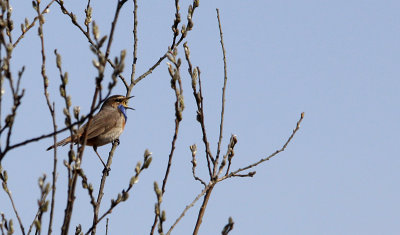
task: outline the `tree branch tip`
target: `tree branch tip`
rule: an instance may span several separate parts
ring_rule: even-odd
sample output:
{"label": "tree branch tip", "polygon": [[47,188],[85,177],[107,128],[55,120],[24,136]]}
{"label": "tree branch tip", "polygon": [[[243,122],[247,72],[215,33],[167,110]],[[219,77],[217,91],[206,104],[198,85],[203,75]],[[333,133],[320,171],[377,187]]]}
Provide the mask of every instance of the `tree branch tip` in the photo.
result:
{"label": "tree branch tip", "polygon": [[234,174],[231,176],[238,177],[253,177],[256,173],[256,171],[251,171],[253,172],[250,172],[246,174]]}
{"label": "tree branch tip", "polygon": [[234,222],[232,218],[233,217],[229,217],[228,222],[229,223],[225,225],[221,233],[223,235],[228,235],[229,232],[232,231],[232,230],[234,226]]}

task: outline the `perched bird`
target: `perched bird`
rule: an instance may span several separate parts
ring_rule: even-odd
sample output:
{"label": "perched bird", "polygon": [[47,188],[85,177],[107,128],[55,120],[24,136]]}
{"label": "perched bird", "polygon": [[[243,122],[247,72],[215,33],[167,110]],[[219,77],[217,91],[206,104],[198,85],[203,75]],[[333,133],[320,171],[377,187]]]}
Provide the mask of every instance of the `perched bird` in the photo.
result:
{"label": "perched bird", "polygon": [[[127,97],[120,95],[114,95],[105,100],[99,112],[95,115],[93,117],[89,127],[87,131],[87,139],[86,146],[92,146],[95,152],[106,169],[106,166],[97,151],[97,147],[110,143],[114,141],[119,141],[119,137],[122,133],[124,129],[127,119],[126,110],[129,109],[135,110],[127,106],[127,102],[132,97]],[[75,144],[79,142],[82,144],[83,140],[83,133],[87,124],[86,124],[77,130],[76,135],[68,137],[62,140],[54,145],[49,147],[47,151],[57,146],[63,146],[69,143],[73,140]]]}

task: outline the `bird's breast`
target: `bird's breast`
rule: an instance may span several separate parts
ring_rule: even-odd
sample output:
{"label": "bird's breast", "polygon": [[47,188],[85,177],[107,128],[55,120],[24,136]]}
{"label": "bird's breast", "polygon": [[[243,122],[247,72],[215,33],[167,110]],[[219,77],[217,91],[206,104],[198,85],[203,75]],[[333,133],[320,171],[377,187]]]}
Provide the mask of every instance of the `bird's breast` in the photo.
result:
{"label": "bird's breast", "polygon": [[92,138],[87,140],[88,145],[102,146],[103,145],[110,143],[115,140],[119,138],[119,137],[122,133],[124,129],[126,121],[126,119],[123,113],[119,111],[114,110],[112,115],[108,116],[107,120],[103,120],[109,124],[103,124],[104,126],[104,131],[98,135]]}

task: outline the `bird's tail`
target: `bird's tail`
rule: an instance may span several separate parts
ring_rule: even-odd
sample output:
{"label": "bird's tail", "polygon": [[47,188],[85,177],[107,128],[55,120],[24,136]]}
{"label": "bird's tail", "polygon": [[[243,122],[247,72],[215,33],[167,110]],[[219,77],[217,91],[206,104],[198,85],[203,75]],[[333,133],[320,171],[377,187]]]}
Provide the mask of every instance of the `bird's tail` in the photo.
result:
{"label": "bird's tail", "polygon": [[47,148],[47,152],[48,151],[52,149],[56,146],[63,146],[71,142],[71,137],[68,137],[60,141],[54,145],[51,146]]}

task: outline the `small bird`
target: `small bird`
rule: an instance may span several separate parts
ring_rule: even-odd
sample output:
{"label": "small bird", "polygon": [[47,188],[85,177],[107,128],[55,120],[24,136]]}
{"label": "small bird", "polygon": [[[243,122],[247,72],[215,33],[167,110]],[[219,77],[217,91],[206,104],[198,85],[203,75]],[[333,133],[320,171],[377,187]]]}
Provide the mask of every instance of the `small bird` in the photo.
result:
{"label": "small bird", "polygon": [[[104,162],[100,156],[97,151],[97,147],[116,141],[120,142],[119,141],[119,137],[122,133],[124,129],[127,119],[126,110],[129,109],[135,110],[132,108],[127,106],[127,102],[132,97],[126,97],[122,95],[114,95],[105,100],[99,112],[95,115],[93,117],[89,127],[87,131],[87,141],[85,145],[92,146],[95,152],[101,161],[105,168],[107,168]],[[64,146],[71,142],[73,138],[75,144],[79,142],[82,144],[83,140],[83,133],[87,124],[86,124],[77,130],[76,135],[68,137],[53,145],[48,148],[47,151],[57,146]]]}

